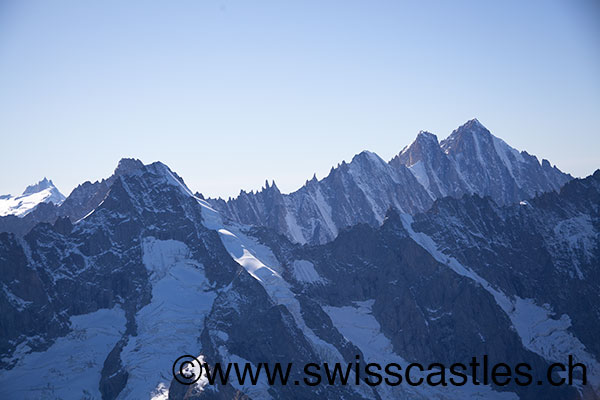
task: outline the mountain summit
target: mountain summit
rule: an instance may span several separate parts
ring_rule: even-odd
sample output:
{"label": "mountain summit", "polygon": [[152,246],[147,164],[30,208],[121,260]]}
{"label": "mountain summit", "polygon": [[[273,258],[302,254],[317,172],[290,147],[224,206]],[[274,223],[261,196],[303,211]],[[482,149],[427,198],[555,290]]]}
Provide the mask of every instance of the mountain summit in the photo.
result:
{"label": "mountain summit", "polygon": [[56,205],[60,204],[65,200],[65,196],[56,188],[52,181],[44,177],[42,180],[35,184],[28,186],[21,195],[17,196],[6,195],[0,196],[0,216],[13,215],[21,217],[29,213],[41,203],[52,203]]}
{"label": "mountain summit", "polygon": [[313,179],[293,193],[268,195],[263,191],[256,193],[242,193],[237,198],[226,201],[221,199],[209,199],[210,204],[225,216],[236,222],[267,227],[275,230],[297,243],[325,243],[335,238],[341,229],[360,223],[378,226],[383,220],[389,207],[410,214],[426,211],[437,199],[447,196],[458,197],[473,194],[491,197],[498,205],[507,205],[531,198],[538,193],[556,191],[573,177],[551,166],[547,160],[541,161],[524,151],[520,152],[493,135],[476,118],[455,129],[448,138],[439,143],[436,135],[425,131],[420,131],[413,143],[387,163],[373,152],[363,152],[355,156],[350,163],[342,162],[320,181]]}

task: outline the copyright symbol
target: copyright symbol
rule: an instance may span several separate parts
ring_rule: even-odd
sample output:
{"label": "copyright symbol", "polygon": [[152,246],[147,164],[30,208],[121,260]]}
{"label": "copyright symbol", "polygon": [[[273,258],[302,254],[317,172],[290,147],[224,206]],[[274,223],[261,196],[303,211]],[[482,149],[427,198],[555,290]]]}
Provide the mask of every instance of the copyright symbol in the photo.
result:
{"label": "copyright symbol", "polygon": [[183,355],[175,360],[172,369],[173,375],[176,380],[180,383],[184,385],[191,385],[195,383],[200,379],[202,371],[202,367],[199,360],[195,357],[190,355]]}

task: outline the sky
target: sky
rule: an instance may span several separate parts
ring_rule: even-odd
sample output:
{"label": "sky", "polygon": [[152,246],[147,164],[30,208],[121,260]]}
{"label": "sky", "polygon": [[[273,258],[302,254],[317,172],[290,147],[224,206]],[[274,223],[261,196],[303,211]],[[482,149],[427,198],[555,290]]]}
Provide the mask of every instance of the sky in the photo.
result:
{"label": "sky", "polygon": [[282,192],[294,191],[315,173],[321,180],[331,167],[363,150],[374,151],[387,161],[412,142],[419,130],[429,130],[442,139],[467,120],[475,118],[515,148],[537,155],[575,176],[587,176],[600,166],[600,2],[594,0],[470,1],[308,1],[35,1],[0,0],[0,194],[19,194],[29,184],[48,176],[65,195],[80,183],[109,177],[121,157],[136,157],[147,163],[159,160],[181,175],[191,189],[212,197],[236,196],[240,190],[255,190],[274,179]]}

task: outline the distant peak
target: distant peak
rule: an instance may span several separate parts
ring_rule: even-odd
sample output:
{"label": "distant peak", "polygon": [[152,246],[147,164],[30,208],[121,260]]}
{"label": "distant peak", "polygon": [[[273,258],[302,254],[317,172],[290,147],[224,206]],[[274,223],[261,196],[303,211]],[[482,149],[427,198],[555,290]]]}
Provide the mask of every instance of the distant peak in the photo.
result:
{"label": "distant peak", "polygon": [[384,162],[376,153],[366,150],[364,150],[358,154],[353,157],[352,161],[359,160],[367,160],[382,163],[380,162]]}
{"label": "distant peak", "polygon": [[24,190],[23,195],[31,194],[40,192],[41,191],[50,188],[55,188],[54,184],[53,184],[52,180],[49,180],[45,177],[37,183],[32,185],[26,186],[28,187]]}
{"label": "distant peak", "polygon": [[424,137],[428,138],[433,137],[437,138],[438,137],[434,134],[428,131],[424,130],[420,130],[417,135],[417,137]]}
{"label": "distant peak", "polygon": [[279,190],[276,184],[274,178],[271,182],[271,184],[270,185],[268,180],[269,179],[265,180],[265,184],[264,187],[261,188],[261,192],[263,191],[268,192],[272,191],[279,192]]}
{"label": "distant peak", "polygon": [[364,150],[359,153],[359,155],[361,155],[370,157],[374,158],[372,157],[378,158],[379,156],[375,153],[371,151],[367,150]]}
{"label": "distant peak", "polygon": [[489,134],[489,131],[478,119],[474,118],[461,125],[456,131],[467,130],[481,132],[488,132]]}
{"label": "distant peak", "polygon": [[428,131],[421,130],[417,135],[415,141],[427,141],[432,143],[436,146],[438,146],[438,139],[436,135]]}
{"label": "distant peak", "polygon": [[432,148],[435,152],[439,147],[438,139],[436,135],[428,131],[421,130],[418,133],[414,141],[408,146],[404,147],[398,156],[402,158],[404,165],[410,166],[424,157],[423,152],[430,152]]}
{"label": "distant peak", "polygon": [[128,173],[141,168],[145,165],[138,159],[130,158],[122,158],[119,162],[114,172],[115,175],[120,175]]}
{"label": "distant peak", "polygon": [[448,153],[449,148],[456,140],[460,138],[471,137],[475,138],[478,137],[486,137],[491,140],[493,136],[489,130],[482,124],[478,120],[474,118],[466,122],[453,131],[446,139],[441,142],[441,146],[444,151]]}
{"label": "distant peak", "polygon": [[312,178],[310,180],[306,180],[305,185],[305,186],[312,185],[318,182],[318,180],[316,176],[316,173],[314,173]]}

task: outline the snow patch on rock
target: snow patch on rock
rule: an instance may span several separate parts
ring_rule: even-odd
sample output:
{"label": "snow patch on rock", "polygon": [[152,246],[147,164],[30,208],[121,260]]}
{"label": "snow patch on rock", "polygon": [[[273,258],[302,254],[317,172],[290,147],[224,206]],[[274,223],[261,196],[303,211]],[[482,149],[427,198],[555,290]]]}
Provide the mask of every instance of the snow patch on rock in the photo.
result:
{"label": "snow patch on rock", "polygon": [[136,314],[137,336],[130,337],[121,354],[123,365],[129,374],[127,384],[119,396],[120,399],[136,399],[142,394],[159,398],[166,393],[164,388],[168,388],[172,379],[172,364],[180,356],[186,354],[197,354],[199,347],[199,339],[205,317],[210,311],[216,295],[205,275],[203,265],[192,259],[190,251],[184,243],[173,240],[159,240],[153,237],[145,237],[142,243],[144,263],[151,275],[152,289],[152,301]]}
{"label": "snow patch on rock", "polygon": [[125,330],[126,319],[124,311],[118,307],[110,309],[103,309],[87,314],[70,317],[72,331],[64,337],[58,338],[45,352],[30,352],[27,346],[23,346],[12,356],[20,359],[12,370],[0,370],[0,398],[9,399],[87,398],[101,399],[99,385],[104,361]]}
{"label": "snow patch on rock", "polygon": [[[394,352],[392,343],[381,331],[380,325],[372,313],[373,300],[354,302],[354,306],[333,307],[329,306],[323,307],[340,333],[348,340],[358,347],[366,358],[360,362],[365,363],[373,362],[381,365],[395,363],[404,368],[410,363]],[[495,392],[488,386],[482,386],[466,385],[462,387],[447,386],[441,389],[425,385],[414,387],[400,385],[396,387],[385,385],[375,387],[382,398],[398,398],[403,391],[410,399],[456,399],[475,398],[498,399],[519,399],[514,393],[506,392]],[[418,373],[411,371],[412,379],[419,379]],[[425,379],[426,374],[420,374]]]}

